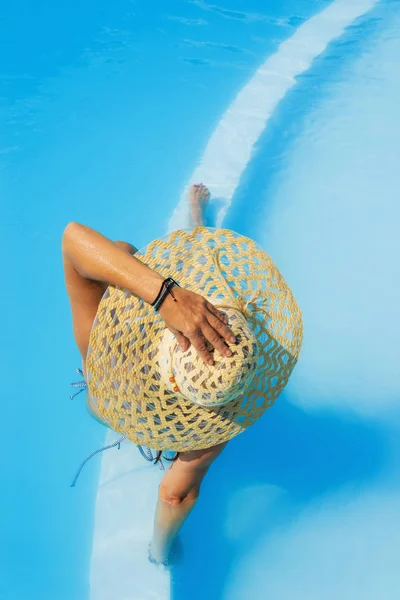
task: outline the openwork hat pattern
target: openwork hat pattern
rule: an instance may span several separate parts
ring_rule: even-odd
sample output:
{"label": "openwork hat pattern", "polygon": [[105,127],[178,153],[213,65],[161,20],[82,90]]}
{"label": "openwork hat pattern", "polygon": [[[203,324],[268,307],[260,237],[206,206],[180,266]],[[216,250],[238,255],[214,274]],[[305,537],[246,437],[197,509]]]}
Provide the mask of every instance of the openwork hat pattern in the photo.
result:
{"label": "openwork hat pattern", "polygon": [[[165,382],[170,381],[171,374],[175,383],[170,382],[170,387],[172,391],[176,383],[181,395],[195,403],[208,407],[213,407],[226,404],[235,398],[249,386],[256,371],[258,355],[258,347],[257,340],[244,316],[236,310],[229,308],[223,312],[229,316],[229,325],[236,338],[236,343],[230,347],[234,355],[230,357],[221,356],[218,352],[214,352],[214,366],[207,366],[192,345],[187,352],[179,351],[177,342],[169,330],[166,331],[159,349],[159,361],[162,377]],[[212,347],[209,343],[209,349],[213,351]]]}
{"label": "openwork hat pattern", "polygon": [[[173,340],[168,343],[168,331],[161,317],[152,307],[126,290],[109,286],[100,303],[91,334],[87,361],[88,389],[98,415],[115,430],[127,435],[132,441],[158,449],[167,449],[179,451],[206,448],[230,439],[254,423],[273,403],[286,384],[299,355],[302,338],[302,324],[301,313],[290,289],[269,256],[253,241],[230,230],[198,227],[190,231],[179,230],[152,242],[135,256],[165,277],[171,276],[184,287],[200,294],[229,315],[231,327],[237,336],[237,344],[231,345],[233,356],[226,359],[214,351],[215,366],[207,368],[192,347],[185,354],[177,349]],[[168,370],[179,382],[179,392],[175,392],[166,376]]]}

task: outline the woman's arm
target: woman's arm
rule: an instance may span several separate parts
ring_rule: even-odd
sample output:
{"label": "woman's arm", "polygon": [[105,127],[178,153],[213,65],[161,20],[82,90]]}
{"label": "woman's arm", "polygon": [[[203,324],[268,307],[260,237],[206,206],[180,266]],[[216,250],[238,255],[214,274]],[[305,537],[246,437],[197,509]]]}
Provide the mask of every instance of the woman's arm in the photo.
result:
{"label": "woman's arm", "polygon": [[149,303],[153,302],[157,295],[161,285],[163,277],[148,267],[139,260],[125,251],[110,240],[93,229],[71,221],[67,226],[63,236],[63,252],[64,258],[70,261],[77,272],[82,276],[88,279],[112,284],[125,289]]}
{"label": "woman's arm", "polygon": [[[164,278],[139,260],[126,252],[100,233],[86,226],[72,222],[65,229],[62,244],[64,261],[68,263],[82,276],[90,280],[115,285],[129,291],[149,303],[154,302]],[[226,323],[224,315],[203,297],[183,288],[173,287],[176,302],[168,295],[160,308],[159,312],[167,327],[173,332],[182,348],[187,350],[191,342],[206,363],[213,364],[212,354],[207,349],[206,339],[222,354],[227,355],[232,354],[223,339],[232,343],[236,340]]]}

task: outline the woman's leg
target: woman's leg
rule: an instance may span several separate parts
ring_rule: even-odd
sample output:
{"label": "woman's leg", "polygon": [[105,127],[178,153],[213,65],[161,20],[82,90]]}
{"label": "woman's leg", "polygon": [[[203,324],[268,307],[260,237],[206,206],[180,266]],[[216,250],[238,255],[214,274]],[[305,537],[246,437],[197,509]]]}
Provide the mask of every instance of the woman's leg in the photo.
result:
{"label": "woman's leg", "polygon": [[166,473],[159,487],[159,494],[154,523],[154,530],[150,548],[152,558],[157,562],[161,563],[166,561],[177,533],[193,508],[199,495],[200,487],[202,481],[211,464],[223,450],[227,442],[214,446],[214,447],[202,450],[180,453],[178,458]]}
{"label": "woman's leg", "polygon": [[[155,517],[153,537],[151,543],[151,555],[156,562],[163,562],[167,560],[174,540],[180,528],[193,508],[198,498],[201,483],[210,465],[222,451],[226,443],[208,449],[182,453],[167,472],[162,480],[159,490],[159,494]],[[190,186],[188,198],[193,226],[204,226],[204,209],[210,199],[210,193],[207,187],[202,184]]]}

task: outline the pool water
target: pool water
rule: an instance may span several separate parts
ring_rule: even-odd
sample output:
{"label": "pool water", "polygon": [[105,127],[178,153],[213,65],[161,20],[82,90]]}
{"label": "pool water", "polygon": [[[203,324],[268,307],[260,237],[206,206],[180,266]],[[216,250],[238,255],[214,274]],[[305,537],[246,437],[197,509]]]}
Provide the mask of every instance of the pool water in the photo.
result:
{"label": "pool water", "polygon": [[399,556],[399,429],[400,373],[398,365],[399,248],[400,122],[397,116],[400,97],[400,4],[389,0],[286,0],[266,4],[260,0],[174,0],[54,3],[18,0],[4,8],[2,17],[0,187],[3,215],[1,222],[3,286],[2,303],[3,415],[0,598],[16,600],[95,600],[89,586],[96,499],[102,460],[92,459],[73,491],[68,486],[81,459],[104,442],[104,429],[87,415],[82,395],[68,401],[79,357],[72,338],[69,307],[64,287],[60,250],[62,231],[70,220],[86,223],[113,239],[126,240],[139,247],[168,230],[187,225],[186,186],[202,180],[213,192],[206,223],[230,228],[255,239],[271,255],[292,288],[303,311],[305,335],[302,353],[288,388],[262,420],[230,443],[206,477],[199,503],[182,531],[184,558],[172,574],[171,600],[233,600],[396,599],[400,596]]}

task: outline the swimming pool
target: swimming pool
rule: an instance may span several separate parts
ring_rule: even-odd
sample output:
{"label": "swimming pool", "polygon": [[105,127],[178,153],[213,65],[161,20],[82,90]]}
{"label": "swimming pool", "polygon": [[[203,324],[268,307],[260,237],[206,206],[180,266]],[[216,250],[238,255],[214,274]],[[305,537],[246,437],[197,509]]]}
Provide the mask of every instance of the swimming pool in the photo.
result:
{"label": "swimming pool", "polygon": [[302,356],[286,393],[257,425],[234,441],[214,466],[204,484],[200,503],[183,530],[185,557],[172,576],[171,599],[266,599],[270,600],[327,598],[397,599],[400,589],[395,558],[399,553],[398,478],[399,379],[396,308],[399,303],[398,171],[400,78],[398,71],[400,10],[397,2],[365,0],[323,2],[287,1],[266,6],[259,0],[211,3],[200,1],[85,3],[84,9],[74,1],[62,7],[38,1],[33,12],[23,0],[8,7],[3,19],[1,185],[3,201],[3,315],[4,406],[1,577],[0,598],[82,600],[90,598],[89,582],[96,500],[101,461],[92,460],[73,491],[68,486],[80,459],[103,442],[104,430],[88,418],[80,397],[69,403],[69,386],[78,358],[71,335],[59,252],[62,230],[70,219],[86,223],[115,239],[126,239],[139,247],[168,229],[185,224],[186,212],[180,196],[193,178],[209,184],[214,198],[208,219],[256,239],[273,257],[293,289],[303,309],[306,332]]}

